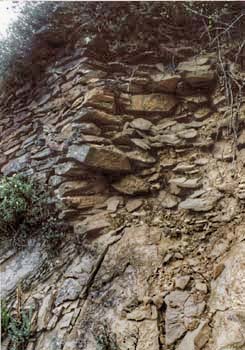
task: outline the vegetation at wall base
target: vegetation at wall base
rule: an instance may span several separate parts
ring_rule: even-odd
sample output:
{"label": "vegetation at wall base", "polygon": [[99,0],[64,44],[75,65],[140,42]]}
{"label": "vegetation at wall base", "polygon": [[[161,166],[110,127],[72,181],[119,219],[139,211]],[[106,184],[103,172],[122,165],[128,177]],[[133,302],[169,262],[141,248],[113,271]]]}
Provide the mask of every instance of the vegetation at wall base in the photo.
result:
{"label": "vegetation at wall base", "polygon": [[7,307],[5,302],[1,299],[1,339],[8,337],[10,340],[10,350],[23,350],[25,349],[31,334],[31,327],[32,311],[30,308],[28,311],[20,309],[18,313],[11,312],[11,310]]}

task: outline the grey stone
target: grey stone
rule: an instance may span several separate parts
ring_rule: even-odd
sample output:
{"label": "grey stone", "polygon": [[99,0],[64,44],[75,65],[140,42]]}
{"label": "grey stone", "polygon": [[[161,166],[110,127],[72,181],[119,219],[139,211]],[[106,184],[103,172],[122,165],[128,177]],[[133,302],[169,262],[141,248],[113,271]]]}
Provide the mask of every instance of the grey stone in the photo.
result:
{"label": "grey stone", "polygon": [[21,171],[22,171],[27,168],[29,164],[30,156],[29,154],[24,154],[24,155],[18,158],[11,160],[1,168],[1,172],[5,175],[12,175]]}
{"label": "grey stone", "polygon": [[204,212],[209,211],[214,208],[215,205],[220,198],[222,198],[222,194],[217,191],[213,191],[209,192],[205,192],[207,193],[202,197],[198,198],[188,198],[180,203],[179,204],[179,208],[182,209],[187,209],[199,212]]}
{"label": "grey stone", "polygon": [[178,178],[173,178],[168,181],[170,182],[168,183],[173,184],[181,188],[185,188],[196,189],[200,187],[201,187],[200,178],[197,178],[189,179],[185,177],[180,177]]}
{"label": "grey stone", "polygon": [[144,131],[146,131],[150,130],[153,125],[152,122],[149,121],[145,119],[141,118],[137,118],[133,120],[130,125],[131,125],[131,127]]}
{"label": "grey stone", "polygon": [[65,280],[61,286],[58,291],[57,297],[55,303],[56,307],[66,301],[70,300],[74,300],[78,298],[80,293],[81,293],[83,287],[78,280],[71,278],[67,278],[69,279],[65,279]]}

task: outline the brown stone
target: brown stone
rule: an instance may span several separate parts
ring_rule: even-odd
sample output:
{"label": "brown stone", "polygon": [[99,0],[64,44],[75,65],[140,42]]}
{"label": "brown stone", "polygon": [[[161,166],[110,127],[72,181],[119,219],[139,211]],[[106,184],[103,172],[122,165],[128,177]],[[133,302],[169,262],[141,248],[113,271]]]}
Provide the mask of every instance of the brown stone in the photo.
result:
{"label": "brown stone", "polygon": [[68,197],[62,198],[62,201],[67,207],[79,209],[87,209],[92,207],[96,205],[104,203],[104,202],[107,198],[107,196],[103,195],[83,195],[85,196],[80,196]]}
{"label": "brown stone", "polygon": [[90,216],[82,222],[80,221],[75,223],[74,226],[74,232],[77,234],[81,235],[92,234],[102,230],[110,226],[110,223],[107,217],[103,214],[95,214],[97,215]]}
{"label": "brown stone", "polygon": [[225,267],[226,266],[222,263],[217,265],[216,265],[213,271],[213,278],[216,279],[223,271]]}
{"label": "brown stone", "polygon": [[209,64],[200,64],[200,61],[195,60],[191,60],[186,62],[182,62],[178,65],[177,69],[183,77],[185,81],[193,87],[201,87],[209,85],[215,80],[215,72]]}
{"label": "brown stone", "polygon": [[86,180],[82,180],[63,182],[55,192],[55,193],[58,197],[73,196],[85,195],[99,193],[99,192],[103,192],[106,188],[106,184],[105,179],[101,176],[102,177],[97,176],[97,177],[90,179],[89,178]]}
{"label": "brown stone", "polygon": [[74,145],[69,147],[67,157],[72,158],[78,161],[87,166],[101,170],[109,172],[128,172],[131,170],[131,166],[129,162],[128,158],[121,153],[109,150],[109,149],[102,148],[86,145],[80,146]]}
{"label": "brown stone", "polygon": [[179,75],[165,74],[163,73],[159,73],[151,76],[153,82],[153,86],[157,88],[159,91],[163,91],[168,93],[172,93],[176,91],[177,85],[181,78],[181,76]]}
{"label": "brown stone", "polygon": [[119,196],[116,196],[109,198],[106,203],[107,203],[107,210],[113,213],[116,212],[119,205],[122,199],[123,198],[117,197]]}
{"label": "brown stone", "polygon": [[143,203],[143,201],[139,199],[131,199],[133,200],[129,200],[126,204],[126,208],[128,212],[132,212],[141,207]]}
{"label": "brown stone", "polygon": [[144,131],[146,131],[150,130],[153,125],[151,122],[145,119],[141,118],[137,118],[133,120],[130,125],[131,125],[131,127]]}
{"label": "brown stone", "polygon": [[126,107],[129,111],[136,112],[152,112],[165,113],[165,114],[169,113],[176,107],[178,102],[176,98],[172,95],[160,94],[150,94],[148,95],[133,95],[131,98],[131,102],[130,106]]}
{"label": "brown stone", "polygon": [[142,179],[133,175],[129,175],[122,178],[122,179],[118,181],[113,183],[112,186],[115,189],[119,192],[125,194],[131,195],[149,192],[150,188],[149,184],[147,183]]}
{"label": "brown stone", "polygon": [[86,107],[88,108],[83,108],[75,114],[75,116],[71,119],[75,122],[79,122],[78,123],[82,122],[86,122],[90,123],[92,122],[96,124],[96,125],[107,126],[107,125],[114,126],[120,126],[122,123],[122,118],[118,116],[109,114],[103,111],[95,109],[91,107]]}
{"label": "brown stone", "polygon": [[114,96],[112,92],[103,87],[97,87],[90,90],[85,94],[83,106],[88,106],[97,107],[102,109],[106,109],[112,112],[113,112],[114,104]]}

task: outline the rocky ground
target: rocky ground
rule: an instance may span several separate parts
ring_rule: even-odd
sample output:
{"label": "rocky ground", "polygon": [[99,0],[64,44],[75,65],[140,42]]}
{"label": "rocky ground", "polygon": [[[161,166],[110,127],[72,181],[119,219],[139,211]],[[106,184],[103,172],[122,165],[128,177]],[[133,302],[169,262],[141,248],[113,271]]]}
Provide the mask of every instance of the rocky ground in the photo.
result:
{"label": "rocky ground", "polygon": [[[206,54],[180,63],[174,70],[160,63],[129,66],[116,62],[106,64],[86,56],[86,49],[77,49],[72,56],[61,57],[34,86],[26,85],[14,93],[1,94],[1,127],[0,162],[2,175],[10,175],[19,172],[46,182],[53,188],[54,197],[61,209],[60,218],[69,222],[74,230],[69,234],[55,257],[50,257],[34,239],[24,251],[16,253],[3,242],[1,249],[1,265],[2,293],[13,307],[17,307],[19,297],[24,308],[33,308],[32,333],[27,350],[73,350],[78,349],[165,350],[220,350],[245,349],[245,331],[244,208],[245,188],[244,157],[245,135],[245,99],[241,103],[236,123],[225,98],[225,90],[219,85],[216,54]],[[2,349],[10,349],[9,338],[2,342]],[[239,71],[236,78],[243,81],[245,74]],[[17,299],[15,292],[17,285],[19,291]]]}

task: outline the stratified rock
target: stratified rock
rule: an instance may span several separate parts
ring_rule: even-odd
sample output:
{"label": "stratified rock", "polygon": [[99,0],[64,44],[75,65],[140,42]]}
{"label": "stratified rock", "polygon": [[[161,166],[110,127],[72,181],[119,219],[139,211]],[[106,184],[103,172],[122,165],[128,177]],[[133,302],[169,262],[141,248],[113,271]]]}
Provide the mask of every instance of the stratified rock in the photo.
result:
{"label": "stratified rock", "polygon": [[51,315],[50,311],[54,300],[54,297],[52,293],[50,293],[43,299],[42,304],[40,308],[38,313],[37,324],[37,331],[40,331],[46,328],[48,323],[49,318]]}
{"label": "stratified rock", "polygon": [[122,119],[118,116],[112,115],[100,110],[95,109],[91,107],[85,107],[76,113],[72,119],[73,122],[78,122],[76,123],[85,122],[91,123],[92,122],[96,124],[96,125],[100,125],[102,126],[104,125],[117,126],[122,124]]}
{"label": "stratified rock", "polygon": [[127,152],[126,155],[129,159],[131,163],[136,168],[147,168],[153,165],[156,161],[157,160],[148,153],[149,152],[139,151],[139,150],[137,151]]}
{"label": "stratified rock", "polygon": [[148,95],[135,95],[131,96],[131,103],[130,105],[126,107],[128,111],[137,112],[154,112],[165,113],[163,114],[169,113],[176,107],[178,102],[176,98],[172,95],[160,94],[150,94]]}
{"label": "stratified rock", "polygon": [[101,129],[97,127],[94,123],[77,123],[71,124],[69,123],[62,128],[61,133],[63,136],[68,138],[74,135],[80,136],[78,135],[85,134],[99,136],[101,133]]}
{"label": "stratified rock", "polygon": [[36,160],[40,160],[50,157],[52,155],[52,151],[48,148],[47,148],[43,150],[34,154],[31,158]]}
{"label": "stratified rock", "polygon": [[96,233],[110,226],[110,222],[105,214],[97,214],[92,216],[88,216],[84,221],[79,221],[75,222],[74,227],[74,232],[79,235],[83,236],[87,234],[91,234]]}
{"label": "stratified rock", "polygon": [[59,288],[55,303],[56,307],[66,301],[70,300],[74,300],[78,298],[81,291],[82,291],[83,286],[78,280],[71,278],[69,278],[65,280],[60,288]]}
{"label": "stratified rock", "polygon": [[203,104],[208,102],[208,100],[206,96],[201,94],[195,94],[197,95],[187,96],[186,96],[184,100],[187,102],[191,103],[192,104],[198,105]]}
{"label": "stratified rock", "polygon": [[173,170],[174,172],[179,173],[184,173],[194,170],[195,166],[196,165],[192,164],[186,162],[184,163],[179,163]]}
{"label": "stratified rock", "polygon": [[186,330],[183,319],[183,315],[184,305],[189,296],[189,293],[184,291],[172,291],[165,299],[167,306],[165,320],[166,342],[167,345],[170,345],[174,343],[183,336]]}
{"label": "stratified rock", "polygon": [[222,196],[221,192],[215,191],[210,191],[205,193],[202,197],[198,198],[188,198],[180,203],[179,206],[180,209],[187,209],[199,212],[203,211],[204,212],[209,211],[214,208],[214,207],[217,202]]}
{"label": "stratified rock", "polygon": [[28,167],[30,156],[29,154],[24,154],[24,155],[18,158],[11,160],[1,168],[1,172],[5,175],[12,175],[19,172],[23,171],[24,169]]}
{"label": "stratified rock", "polygon": [[115,189],[119,192],[125,194],[131,195],[149,192],[150,188],[149,184],[147,183],[142,179],[133,175],[129,175],[122,178],[122,179],[118,181],[113,183],[112,186]]}
{"label": "stratified rock", "polygon": [[147,141],[147,140],[138,139],[132,138],[134,139],[130,139],[132,140],[130,141],[138,147],[146,151],[151,149],[151,147],[150,147],[148,142]]}
{"label": "stratified rock", "polygon": [[183,139],[190,140],[188,139],[192,139],[196,137],[197,137],[198,134],[196,130],[194,129],[188,129],[183,131],[182,131],[178,133],[178,136]]}
{"label": "stratified rock", "polygon": [[212,83],[215,79],[215,72],[209,64],[200,64],[196,61],[194,60],[192,61],[182,62],[178,65],[177,69],[180,73],[184,80],[193,87],[203,87],[211,85]]}
{"label": "stratified rock", "polygon": [[211,85],[215,79],[215,73],[214,71],[198,70],[196,71],[194,71],[185,73],[184,77],[185,81],[193,87],[201,87],[209,85]]}
{"label": "stratified rock", "polygon": [[174,208],[178,203],[178,198],[175,196],[163,190],[159,192],[158,200],[159,200],[162,207],[168,209]]}
{"label": "stratified rock", "polygon": [[201,321],[197,329],[196,330],[187,332],[187,333],[181,341],[179,345],[177,346],[176,350],[198,350],[202,349],[209,339],[210,333],[210,327],[209,327],[207,322],[205,321]]}
{"label": "stratified rock", "polygon": [[160,91],[171,93],[175,92],[176,90],[177,85],[181,78],[180,75],[175,75],[160,73],[156,74],[151,76],[153,82],[153,86]]}
{"label": "stratified rock", "polygon": [[80,162],[85,165],[99,170],[103,170],[109,172],[130,172],[131,168],[128,158],[121,153],[112,151],[107,149],[86,145],[80,146],[74,145],[69,147],[67,157],[72,158]]}
{"label": "stratified rock", "polygon": [[219,160],[227,161],[231,161],[233,159],[234,155],[234,150],[232,144],[226,141],[220,141],[215,143],[213,153],[215,158]]}
{"label": "stratified rock", "polygon": [[[244,328],[244,314],[245,295],[244,291],[245,271],[244,267],[245,261],[245,242],[243,241],[235,245],[221,262],[221,264],[225,266],[222,273],[211,285],[211,294],[209,303],[210,311],[215,314],[212,324],[212,336],[213,348],[218,350],[227,349],[236,349],[243,350],[245,345]],[[240,229],[245,230],[242,225]]]}
{"label": "stratified rock", "polygon": [[121,201],[123,200],[122,197],[116,196],[112,196],[114,197],[110,197],[106,202],[107,206],[107,209],[108,211],[113,213],[116,212]]}
{"label": "stratified rock", "polygon": [[195,111],[194,116],[195,119],[201,121],[199,120],[203,120],[211,115],[212,111],[207,107],[203,107],[199,108],[199,109]]}
{"label": "stratified rock", "polygon": [[126,207],[127,211],[131,213],[132,212],[141,207],[143,203],[143,201],[139,199],[131,199],[133,200],[129,200],[126,205]]}
{"label": "stratified rock", "polygon": [[103,108],[107,109],[112,112],[113,110],[114,100],[114,96],[112,92],[103,87],[97,87],[90,90],[85,94],[83,106],[88,106],[97,107],[103,109]]}
{"label": "stratified rock", "polygon": [[63,202],[65,206],[76,209],[85,209],[90,208],[103,203],[107,198],[107,196],[106,195],[102,195],[96,194],[98,195],[88,195],[69,197],[70,196],[62,198],[61,197],[62,204]]}
{"label": "stratified rock", "polygon": [[62,177],[63,176],[54,175],[50,177],[48,183],[53,188],[55,189],[56,188],[62,183],[66,181],[66,178]]}
{"label": "stratified rock", "polygon": [[175,146],[181,143],[181,139],[174,133],[167,133],[162,135],[158,135],[149,138],[152,147],[156,147],[158,144],[160,148],[164,145],[170,145]]}
{"label": "stratified rock", "polygon": [[133,120],[130,125],[131,125],[131,127],[144,131],[146,131],[150,130],[153,125],[151,122],[145,119],[141,118],[137,118]]}
{"label": "stratified rock", "polygon": [[66,161],[68,162],[57,164],[55,167],[55,174],[61,176],[74,177],[78,177],[83,175],[87,173],[86,172],[84,169],[82,169],[80,165],[76,163],[71,161]]}
{"label": "stratified rock", "polygon": [[58,197],[62,197],[75,195],[76,196],[84,194],[93,194],[97,193],[102,192],[106,189],[106,185],[105,180],[102,176],[97,176],[96,178],[90,179],[77,181],[73,181],[63,182],[55,192],[55,193]]}
{"label": "stratified rock", "polygon": [[197,188],[201,187],[200,178],[195,178],[189,179],[185,177],[181,177],[177,178],[171,178],[173,179],[169,180],[169,183],[173,184],[181,188],[197,189]]}

